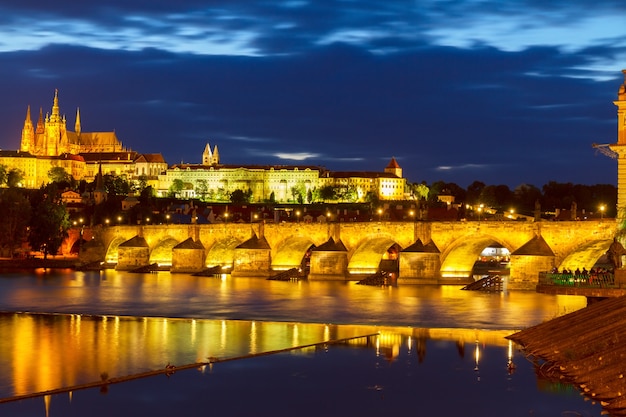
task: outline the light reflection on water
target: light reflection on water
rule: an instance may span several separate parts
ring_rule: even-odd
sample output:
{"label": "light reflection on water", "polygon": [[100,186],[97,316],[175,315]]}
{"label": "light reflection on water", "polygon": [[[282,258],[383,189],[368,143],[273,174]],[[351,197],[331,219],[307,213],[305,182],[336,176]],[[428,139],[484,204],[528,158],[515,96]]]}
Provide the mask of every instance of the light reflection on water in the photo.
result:
{"label": "light reflection on water", "polygon": [[252,278],[233,278],[219,279],[167,273],[149,274],[134,274],[109,270],[101,272],[50,271],[45,274],[24,276],[16,273],[0,275],[0,310],[15,311],[77,313],[87,314],[173,317],[356,324],[426,327],[450,327],[496,329],[521,329],[579,309],[586,305],[585,297],[567,296],[556,296],[526,292],[486,293],[460,290],[460,286],[423,286],[409,285],[382,288],[357,285],[353,282],[283,282]]}
{"label": "light reflection on water", "polygon": [[[163,368],[167,363],[181,365],[216,358],[227,358],[379,332],[376,338],[353,340],[348,351],[340,346],[312,348],[258,358],[215,364],[209,374],[190,371],[177,372],[169,384],[170,378],[157,377],[111,386],[108,396],[94,396],[93,389],[70,394],[70,402],[55,394],[52,409],[58,415],[170,415],[183,400],[187,415],[204,415],[207,408],[221,415],[378,415],[412,410],[418,397],[427,415],[433,415],[443,405],[445,415],[558,415],[571,408],[587,415],[598,414],[599,406],[586,403],[570,386],[556,396],[549,392],[561,390],[552,383],[537,379],[532,365],[513,350],[504,337],[514,331],[584,307],[584,297],[561,297],[522,292],[490,294],[462,291],[456,286],[377,288],[345,283],[309,282],[276,282],[259,279],[216,279],[181,275],[50,271],[38,275],[0,274],[0,310],[66,313],[74,314],[0,314],[0,334],[14,336],[0,338],[0,367],[6,372],[0,379],[0,398],[101,380],[103,372],[110,378]],[[25,415],[44,416],[39,399],[0,404],[0,414]],[[331,411],[317,404],[305,409],[276,409],[275,401],[306,403],[319,394],[336,403]],[[381,408],[379,403],[370,404],[372,393],[394,399]],[[268,407],[260,411],[254,402],[242,401],[239,393]],[[512,375],[505,364],[512,359],[518,366]],[[274,404],[258,396],[260,391],[273,398]],[[454,406],[449,400],[449,392],[454,392]],[[294,397],[286,401],[286,392]],[[209,391],[198,392],[200,386]]]}

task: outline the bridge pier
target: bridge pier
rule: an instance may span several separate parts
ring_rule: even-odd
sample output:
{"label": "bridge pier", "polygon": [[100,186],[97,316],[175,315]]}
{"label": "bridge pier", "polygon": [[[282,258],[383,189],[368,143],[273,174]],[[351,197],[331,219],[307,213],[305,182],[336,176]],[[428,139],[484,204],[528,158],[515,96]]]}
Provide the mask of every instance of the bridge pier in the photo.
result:
{"label": "bridge pier", "polygon": [[137,268],[142,266],[146,266],[150,264],[150,249],[148,244],[144,238],[136,235],[135,237],[119,245],[118,250],[118,262],[115,270],[128,270]]}
{"label": "bridge pier", "polygon": [[440,277],[440,272],[441,265],[439,253],[432,253],[404,251],[400,253],[399,275],[397,280],[398,284],[437,284]]}
{"label": "bridge pier", "polygon": [[255,235],[247,241],[241,244],[235,248],[235,258],[232,274],[233,277],[240,276],[267,277],[271,276],[271,249],[267,241],[264,237],[259,238]]}
{"label": "bridge pier", "polygon": [[310,271],[308,277],[309,280],[345,280],[349,277],[348,270],[348,255],[347,250],[341,241],[336,242],[332,236],[327,242],[320,246],[311,250],[310,263]]}
{"label": "bridge pier", "polygon": [[205,264],[206,252],[204,247],[201,242],[189,238],[172,248],[172,263],[170,272],[175,273],[194,273],[199,272],[205,269]]}

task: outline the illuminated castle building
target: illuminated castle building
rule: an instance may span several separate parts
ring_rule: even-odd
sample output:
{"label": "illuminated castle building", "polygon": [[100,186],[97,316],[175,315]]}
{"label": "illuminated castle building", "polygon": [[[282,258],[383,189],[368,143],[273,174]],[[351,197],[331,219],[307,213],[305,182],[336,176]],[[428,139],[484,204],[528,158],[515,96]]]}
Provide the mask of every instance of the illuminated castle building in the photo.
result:
{"label": "illuminated castle building", "polygon": [[78,109],[76,113],[75,132],[68,131],[66,127],[66,117],[60,115],[58,96],[58,91],[56,89],[51,114],[47,114],[44,120],[41,108],[36,128],[32,124],[30,106],[28,106],[27,113],[22,132],[20,151],[29,153],[36,156],[48,156],[53,157],[68,153],[76,155],[83,153],[117,152],[125,150],[117,138],[115,132],[81,132],[80,113]]}
{"label": "illuminated castle building", "polygon": [[100,168],[105,175],[125,176],[129,180],[136,179],[142,176],[148,180],[148,184],[156,188],[157,175],[167,168],[167,164],[160,154],[142,154],[126,149],[118,139],[115,132],[82,132],[80,114],[77,109],[74,131],[67,130],[67,119],[60,113],[58,90],[55,90],[52,109],[44,118],[42,109],[40,109],[37,124],[33,124],[31,116],[31,108],[28,106],[22,131],[20,149],[16,151],[0,151],[0,164],[8,169],[19,169],[23,175],[22,186],[26,188],[37,188],[49,182],[48,173],[53,167],[61,167],[76,180],[93,181]]}
{"label": "illuminated castle building", "polygon": [[158,196],[167,196],[170,192],[170,187],[177,181],[182,182],[183,187],[178,196],[182,198],[202,198],[207,196],[211,198],[227,195],[236,190],[240,190],[251,193],[253,202],[262,202],[272,198],[277,202],[297,201],[299,195],[305,203],[309,193],[330,185],[345,195],[350,189],[352,201],[364,201],[369,193],[382,200],[401,200],[405,198],[406,181],[402,176],[402,170],[394,157],[383,172],[342,172],[330,171],[318,166],[306,165],[235,165],[221,164],[217,146],[212,151],[208,143],[203,152],[201,164],[177,164],[172,166],[163,174],[159,176],[159,187],[157,192]]}

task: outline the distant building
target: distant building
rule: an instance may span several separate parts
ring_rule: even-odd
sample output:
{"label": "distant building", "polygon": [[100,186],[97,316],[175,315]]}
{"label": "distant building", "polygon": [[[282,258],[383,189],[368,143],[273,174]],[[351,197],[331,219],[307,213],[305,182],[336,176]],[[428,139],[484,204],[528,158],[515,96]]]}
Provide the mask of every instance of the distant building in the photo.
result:
{"label": "distant building", "polygon": [[250,191],[252,195],[252,202],[260,202],[269,200],[272,193],[276,202],[296,201],[299,194],[305,202],[308,193],[326,186],[331,186],[348,191],[354,191],[357,201],[363,201],[369,192],[382,200],[402,200],[405,196],[406,180],[401,177],[402,169],[393,157],[383,172],[338,172],[330,171],[318,166],[290,165],[265,166],[253,165],[221,165],[216,145],[213,151],[207,143],[202,156],[203,164],[177,164],[172,166],[163,174],[159,176],[158,196],[166,196],[175,181],[181,181],[183,186],[179,198],[198,198],[207,197],[212,198],[221,194],[227,195],[236,190]]}

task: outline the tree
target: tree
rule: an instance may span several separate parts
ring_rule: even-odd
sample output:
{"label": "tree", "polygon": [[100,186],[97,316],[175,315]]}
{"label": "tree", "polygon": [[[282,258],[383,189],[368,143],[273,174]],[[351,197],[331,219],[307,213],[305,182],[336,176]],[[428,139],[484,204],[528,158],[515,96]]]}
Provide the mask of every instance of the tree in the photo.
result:
{"label": "tree", "polygon": [[68,236],[67,232],[70,226],[69,216],[64,205],[59,201],[56,200],[56,187],[49,187],[40,189],[40,194],[34,200],[30,226],[29,242],[32,249],[42,251],[46,260],[48,253],[56,254],[64,239]]}
{"label": "tree", "polygon": [[20,170],[16,168],[13,168],[8,171],[6,178],[6,180],[8,187],[19,187],[21,184],[24,178],[24,173]]}
{"label": "tree", "polygon": [[71,181],[71,177],[69,173],[62,167],[56,166],[58,167],[52,167],[48,172],[48,177],[51,182],[60,183],[68,183]]}
{"label": "tree", "polygon": [[204,179],[199,179],[198,181],[197,179],[195,190],[200,199],[203,200],[205,199],[208,193],[208,185],[206,180]]}
{"label": "tree", "polygon": [[180,179],[174,179],[172,183],[169,188],[168,193],[170,197],[176,197],[180,194],[184,187],[184,182]]}
{"label": "tree", "polygon": [[145,175],[141,175],[140,177],[139,175],[136,185],[134,185],[139,194],[143,194],[144,190],[149,187],[148,182],[148,177]]}
{"label": "tree", "polygon": [[331,185],[327,185],[325,186],[320,188],[319,191],[319,197],[324,201],[331,201],[336,200],[337,196],[335,187]]}
{"label": "tree", "polygon": [[0,213],[3,213],[0,217],[0,244],[12,258],[16,248],[20,245],[27,233],[27,228],[30,217],[31,209],[30,203],[26,197],[18,188],[9,188],[4,192],[0,198]]}
{"label": "tree", "polygon": [[479,181],[475,181],[469,185],[467,189],[466,197],[469,204],[474,205],[481,202],[479,200],[482,192],[485,187],[484,183]]}
{"label": "tree", "polygon": [[242,204],[247,203],[249,202],[252,195],[252,194],[251,190],[248,190],[244,191],[240,189],[237,189],[232,192],[230,196],[230,199],[233,204]]}
{"label": "tree", "polygon": [[342,201],[349,202],[355,202],[358,198],[358,193],[356,187],[352,185],[350,185],[344,189],[340,197]]}
{"label": "tree", "polygon": [[540,190],[536,186],[527,184],[521,184],[515,188],[513,197],[515,204],[517,212],[521,213],[532,214],[536,201],[542,201],[542,194]]}
{"label": "tree", "polygon": [[409,185],[409,190],[411,195],[417,200],[424,200],[428,198],[429,190],[429,188],[426,184],[422,183],[412,183],[410,184]]}
{"label": "tree", "polygon": [[103,180],[104,186],[108,194],[113,195],[128,195],[131,189],[130,185],[126,178],[121,176],[115,176],[107,174],[103,176]]}
{"label": "tree", "polygon": [[564,208],[569,209],[574,199],[574,188],[572,183],[558,183],[554,181],[551,181],[543,186],[544,205],[546,209],[562,209]]}
{"label": "tree", "polygon": [[0,164],[0,185],[5,184],[7,179],[7,167],[4,165]]}

